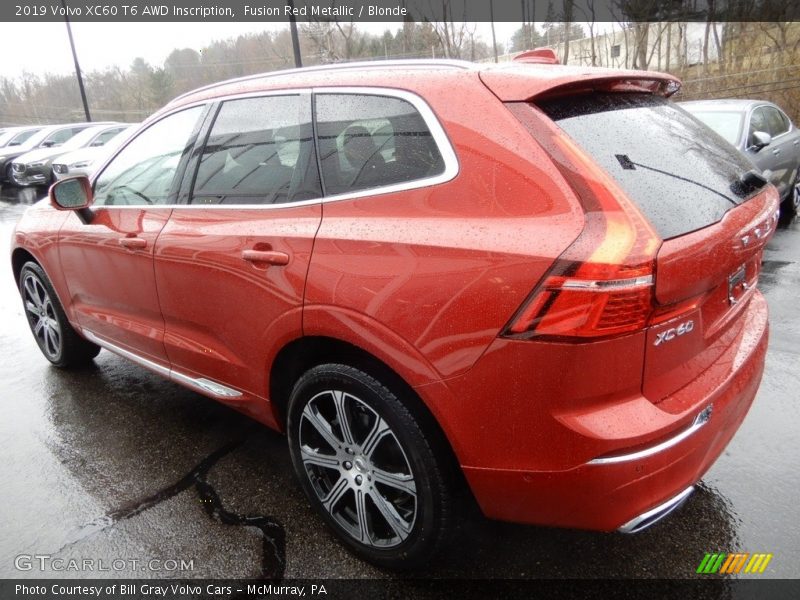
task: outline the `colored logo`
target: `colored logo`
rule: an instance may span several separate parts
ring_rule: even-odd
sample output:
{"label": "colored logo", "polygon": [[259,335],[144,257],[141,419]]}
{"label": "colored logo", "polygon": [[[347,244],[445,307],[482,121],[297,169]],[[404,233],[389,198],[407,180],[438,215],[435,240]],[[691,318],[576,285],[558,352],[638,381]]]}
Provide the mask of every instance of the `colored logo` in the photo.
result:
{"label": "colored logo", "polygon": [[761,553],[706,553],[696,572],[700,574],[716,574],[763,573],[773,556],[773,554]]}

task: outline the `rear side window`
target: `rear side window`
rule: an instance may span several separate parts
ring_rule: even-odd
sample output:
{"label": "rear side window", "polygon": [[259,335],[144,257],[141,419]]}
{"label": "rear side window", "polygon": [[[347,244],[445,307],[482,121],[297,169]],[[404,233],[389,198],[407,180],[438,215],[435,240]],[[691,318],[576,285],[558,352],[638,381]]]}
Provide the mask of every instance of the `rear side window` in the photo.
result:
{"label": "rear side window", "polygon": [[361,94],[317,94],[315,98],[320,160],[326,195],[334,195],[405,183],[442,174],[446,167],[435,141],[422,116],[410,102],[396,97]]}
{"label": "rear side window", "polygon": [[310,98],[306,95],[287,95],[231,100],[223,103],[211,128],[199,165],[194,185],[192,204],[272,204],[318,198],[322,196],[314,151]]}
{"label": "rear side window", "polygon": [[712,130],[668,100],[647,94],[594,93],[579,96],[555,99],[540,103],[540,108],[616,180],[649,220],[663,239],[673,238],[715,223],[730,209],[741,203],[745,198],[739,178],[755,166]]}

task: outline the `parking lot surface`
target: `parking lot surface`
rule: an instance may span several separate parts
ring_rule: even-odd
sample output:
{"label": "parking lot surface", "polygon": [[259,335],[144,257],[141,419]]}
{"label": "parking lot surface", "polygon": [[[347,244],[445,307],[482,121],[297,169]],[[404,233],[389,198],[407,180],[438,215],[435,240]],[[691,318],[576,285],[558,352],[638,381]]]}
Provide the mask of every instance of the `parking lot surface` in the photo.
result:
{"label": "parking lot surface", "polygon": [[[311,510],[293,476],[284,438],[237,413],[104,350],[89,369],[67,372],[49,366],[30,335],[7,258],[0,261],[0,396],[3,408],[0,433],[3,534],[0,538],[0,576],[10,578],[43,576],[73,577],[396,578],[355,558],[341,547]],[[651,529],[633,536],[540,528],[493,522],[477,517],[463,524],[449,554],[416,576],[464,578],[692,578],[706,552],[762,552],[774,555],[763,577],[792,578],[800,576],[800,469],[796,468],[800,457],[800,401],[800,219],[781,225],[766,252],[760,285],[771,309],[771,339],[764,378],[752,410],[735,438],[686,504]],[[0,248],[8,249],[15,221],[37,197],[35,190],[0,190]],[[58,571],[54,559],[95,560],[90,571]],[[24,558],[35,555],[50,556],[48,560]]]}

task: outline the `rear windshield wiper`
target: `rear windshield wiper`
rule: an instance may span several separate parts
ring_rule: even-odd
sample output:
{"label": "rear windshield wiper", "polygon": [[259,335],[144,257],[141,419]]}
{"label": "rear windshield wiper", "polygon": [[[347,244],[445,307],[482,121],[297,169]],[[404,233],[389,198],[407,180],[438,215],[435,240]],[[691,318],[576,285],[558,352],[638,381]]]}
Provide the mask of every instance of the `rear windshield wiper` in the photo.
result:
{"label": "rear windshield wiper", "polygon": [[[634,170],[638,167],[652,171],[687,182],[707,190],[723,198],[730,203],[734,205],[739,205],[735,200],[715,189],[692,179],[639,163],[632,161],[627,155],[621,154],[616,154],[615,156],[622,167],[627,170]],[[732,191],[736,192],[732,185]]]}

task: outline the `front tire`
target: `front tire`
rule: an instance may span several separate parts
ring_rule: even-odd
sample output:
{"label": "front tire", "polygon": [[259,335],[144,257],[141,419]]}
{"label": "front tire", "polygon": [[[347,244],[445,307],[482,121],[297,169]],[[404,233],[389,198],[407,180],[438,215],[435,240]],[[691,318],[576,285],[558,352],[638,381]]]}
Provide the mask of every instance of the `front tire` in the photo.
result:
{"label": "front tire", "polygon": [[100,347],[80,337],[70,324],[59,301],[51,282],[41,267],[33,261],[28,261],[22,268],[19,279],[19,290],[22,298],[24,311],[35,340],[45,358],[57,367],[71,367],[87,364],[99,353]]}
{"label": "front tire", "polygon": [[800,213],[800,169],[796,176],[793,184],[786,199],[781,204],[780,210],[782,215],[786,215],[788,218],[792,218],[796,216]]}
{"label": "front tire", "polygon": [[449,539],[452,526],[452,493],[443,461],[436,456],[419,423],[395,394],[370,375],[358,369],[338,364],[327,364],[312,368],[302,376],[294,387],[289,403],[287,429],[292,463],[302,486],[311,503],[344,544],[357,555],[376,565],[396,569],[414,568],[429,560]]}

